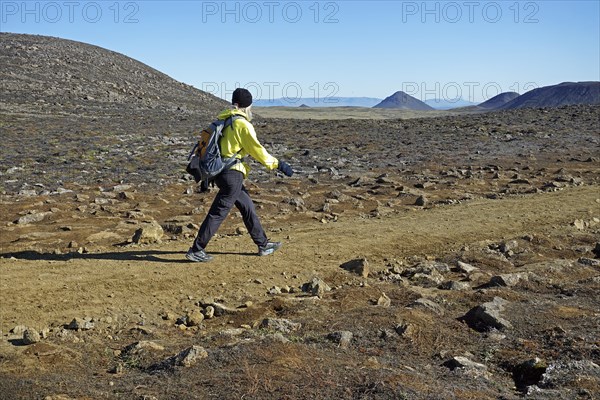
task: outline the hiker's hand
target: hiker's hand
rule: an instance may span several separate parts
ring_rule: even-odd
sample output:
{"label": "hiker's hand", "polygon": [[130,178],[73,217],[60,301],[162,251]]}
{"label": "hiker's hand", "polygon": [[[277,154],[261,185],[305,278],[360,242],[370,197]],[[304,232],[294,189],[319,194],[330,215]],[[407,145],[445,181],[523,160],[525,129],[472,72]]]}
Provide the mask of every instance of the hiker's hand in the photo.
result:
{"label": "hiker's hand", "polygon": [[279,163],[278,170],[280,171],[287,176],[290,177],[292,176],[294,172],[291,166],[287,163],[283,161],[279,161]]}

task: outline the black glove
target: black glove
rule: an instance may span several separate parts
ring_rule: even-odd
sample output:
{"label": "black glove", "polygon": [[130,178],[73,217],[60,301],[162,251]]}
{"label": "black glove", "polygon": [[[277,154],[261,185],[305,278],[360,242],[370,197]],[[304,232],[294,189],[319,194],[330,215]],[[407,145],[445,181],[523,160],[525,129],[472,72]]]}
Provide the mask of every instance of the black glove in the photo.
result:
{"label": "black glove", "polygon": [[291,166],[287,163],[283,161],[279,161],[278,170],[280,171],[287,176],[290,177],[292,176],[294,172]]}

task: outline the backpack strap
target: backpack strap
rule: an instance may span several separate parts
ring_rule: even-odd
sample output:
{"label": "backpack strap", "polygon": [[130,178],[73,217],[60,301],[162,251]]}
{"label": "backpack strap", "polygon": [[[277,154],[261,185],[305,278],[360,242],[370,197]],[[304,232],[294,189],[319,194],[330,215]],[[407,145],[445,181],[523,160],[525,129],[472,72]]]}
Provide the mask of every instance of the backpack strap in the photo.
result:
{"label": "backpack strap", "polygon": [[[220,139],[221,141],[223,135],[223,131],[229,126],[233,127],[233,122],[238,119],[242,118],[246,119],[243,115],[235,114],[226,119],[223,128],[221,132],[221,138],[219,138],[219,147],[220,145]],[[242,149],[239,150],[239,151],[234,154],[230,157],[222,159],[226,160],[226,165],[225,169],[229,169],[229,168],[242,160],[239,159],[235,157],[240,153]]]}
{"label": "backpack strap", "polygon": [[224,124],[223,131],[226,127],[231,126],[233,126],[233,122],[238,119],[242,118],[246,119],[243,115],[235,114],[226,119]]}

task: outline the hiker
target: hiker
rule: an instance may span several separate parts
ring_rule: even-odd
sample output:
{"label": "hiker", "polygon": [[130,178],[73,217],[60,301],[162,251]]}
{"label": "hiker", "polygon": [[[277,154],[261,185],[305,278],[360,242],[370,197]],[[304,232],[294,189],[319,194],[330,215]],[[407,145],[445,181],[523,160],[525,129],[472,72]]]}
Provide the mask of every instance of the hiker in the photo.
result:
{"label": "hiker", "polygon": [[221,157],[226,158],[236,157],[237,161],[234,165],[217,175],[214,181],[219,190],[201,226],[193,244],[186,254],[188,260],[196,262],[208,262],[214,258],[204,251],[210,240],[227,216],[234,205],[238,208],[242,215],[244,223],[253,241],[258,247],[258,256],[270,255],[281,247],[282,243],[269,241],[257,215],[254,205],[243,183],[251,168],[242,160],[247,154],[262,164],[268,170],[278,170],[290,178],[294,172],[290,165],[270,155],[258,140],[253,126],[250,122],[252,118],[251,106],[252,102],[252,95],[248,90],[241,88],[236,88],[232,96],[232,107],[220,113],[217,119],[224,120],[237,115],[243,117],[235,119],[231,125],[224,128],[220,144]]}

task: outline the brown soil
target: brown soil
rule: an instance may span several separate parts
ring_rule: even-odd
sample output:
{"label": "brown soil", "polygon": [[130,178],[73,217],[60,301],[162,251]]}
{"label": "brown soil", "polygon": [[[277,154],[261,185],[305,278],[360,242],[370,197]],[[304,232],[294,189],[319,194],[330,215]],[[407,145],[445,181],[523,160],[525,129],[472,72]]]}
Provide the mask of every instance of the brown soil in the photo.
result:
{"label": "brown soil", "polygon": [[[274,256],[260,257],[234,211],[207,248],[216,258],[211,264],[191,264],[183,258],[215,193],[197,194],[196,187],[182,172],[193,133],[207,121],[202,113],[150,109],[126,116],[84,107],[69,115],[20,112],[0,113],[2,182],[0,201],[0,397],[10,399],[443,399],[560,399],[592,399],[600,396],[600,343],[597,336],[600,319],[600,186],[598,107],[584,106],[457,115],[436,113],[434,118],[347,120],[276,119],[258,118],[255,123],[260,139],[273,154],[290,162],[297,172],[292,179],[270,174],[257,165],[246,183],[270,237],[285,244]],[[489,330],[462,318],[472,309],[497,297],[507,301],[500,315],[510,326]],[[135,231],[154,221],[166,230],[162,240],[145,245],[132,242]],[[208,355],[187,368],[169,358],[194,345],[203,346]],[[217,316],[187,328],[176,320],[196,311],[207,313],[207,305],[217,304]],[[366,257],[370,269],[367,278],[339,267],[343,262]],[[299,329],[280,332],[262,325],[266,318],[279,318],[301,324]],[[332,288],[316,297],[300,289],[316,276]],[[39,342],[26,346],[20,325],[44,334]],[[95,326],[87,330],[66,329],[74,318],[89,317]],[[456,357],[464,357],[480,366],[454,368]],[[342,330],[353,334],[347,346],[339,344]],[[459,260],[478,269],[469,273],[457,269]],[[128,347],[139,341],[152,341],[139,351]],[[503,279],[517,281],[498,286]]]}

